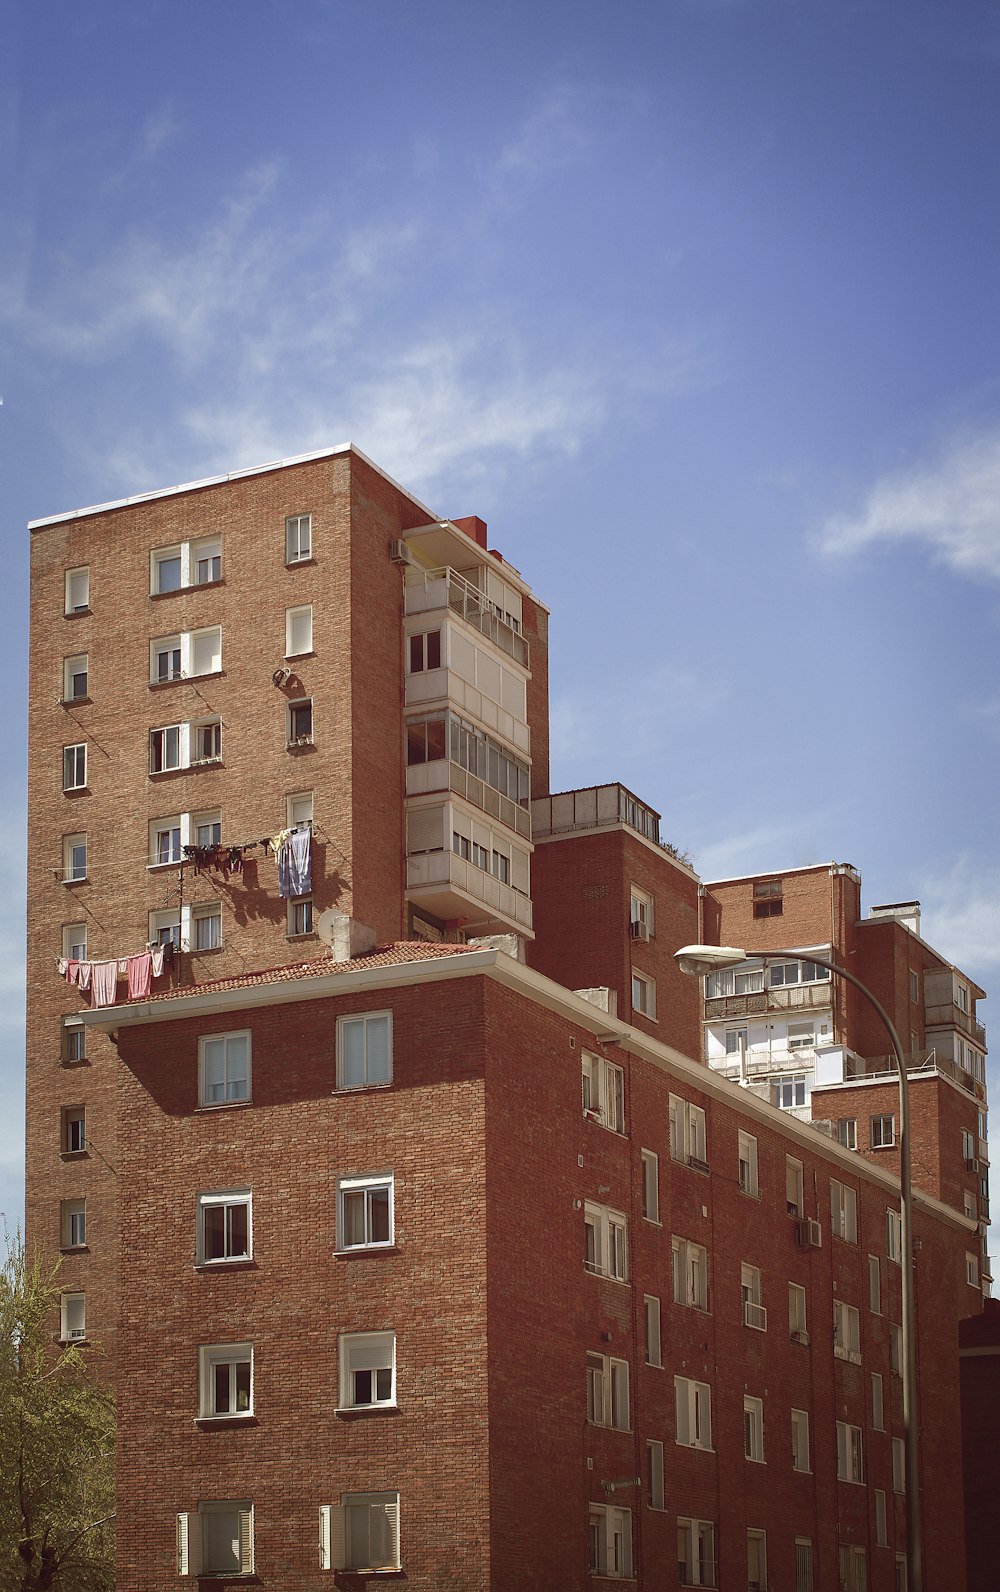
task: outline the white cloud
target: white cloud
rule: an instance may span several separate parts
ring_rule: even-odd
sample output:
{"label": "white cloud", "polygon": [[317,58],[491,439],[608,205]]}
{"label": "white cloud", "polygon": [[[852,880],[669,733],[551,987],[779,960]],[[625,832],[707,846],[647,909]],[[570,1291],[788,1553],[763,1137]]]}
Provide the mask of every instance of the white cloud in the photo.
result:
{"label": "white cloud", "polygon": [[957,858],[948,870],[932,876],[921,892],[922,911],[921,934],[941,954],[976,979],[984,979],[1000,968],[1000,865],[986,866],[982,859],[964,855]]}
{"label": "white cloud", "polygon": [[848,555],[877,544],[917,541],[928,547],[938,562],[973,579],[1000,579],[1000,434],[987,433],[975,437],[963,436],[955,439],[935,465],[885,476],[873,486],[860,513],[829,518],[818,539],[820,550],[829,555]]}

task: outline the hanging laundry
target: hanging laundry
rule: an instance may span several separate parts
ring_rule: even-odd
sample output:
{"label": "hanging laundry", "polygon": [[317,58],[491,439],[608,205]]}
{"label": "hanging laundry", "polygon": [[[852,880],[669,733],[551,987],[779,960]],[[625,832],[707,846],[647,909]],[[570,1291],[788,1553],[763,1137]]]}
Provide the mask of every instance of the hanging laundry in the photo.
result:
{"label": "hanging laundry", "polygon": [[93,964],[89,962],[81,962],[77,964],[77,978],[71,982],[76,982],[79,988],[84,991],[90,988],[91,980],[91,976]]}
{"label": "hanging laundry", "polygon": [[151,952],[147,951],[138,955],[131,956],[127,960],[128,994],[130,999],[147,998],[151,991],[151,985],[153,958]]}
{"label": "hanging laundry", "polygon": [[91,963],[92,970],[91,985],[91,1007],[106,1007],[115,1005],[118,970],[118,961],[116,960]]}
{"label": "hanging laundry", "polygon": [[308,895],[311,891],[311,828],[292,831],[281,846],[277,858],[279,896],[286,899]]}
{"label": "hanging laundry", "polygon": [[151,960],[151,970],[153,978],[162,976],[164,969],[164,948],[161,944],[151,948],[150,954]]}

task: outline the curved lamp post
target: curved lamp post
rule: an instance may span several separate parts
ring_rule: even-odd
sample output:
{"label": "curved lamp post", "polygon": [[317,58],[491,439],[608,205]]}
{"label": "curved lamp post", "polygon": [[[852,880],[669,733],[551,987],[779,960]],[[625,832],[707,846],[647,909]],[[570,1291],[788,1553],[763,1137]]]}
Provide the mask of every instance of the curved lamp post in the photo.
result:
{"label": "curved lamp post", "polygon": [[[898,1074],[900,1127],[900,1207],[901,1243],[903,1413],[906,1497],[907,1586],[910,1592],[923,1592],[920,1519],[915,1312],[915,1294],[913,1265],[909,1089],[906,1061],[896,1029],[885,1007],[865,984],[843,966],[810,953],[807,959],[854,986],[877,1013],[889,1036]],[[673,954],[682,972],[698,976],[737,965],[750,959],[766,961],[776,958],[801,960],[801,951],[769,950],[762,953],[734,947],[687,945]]]}

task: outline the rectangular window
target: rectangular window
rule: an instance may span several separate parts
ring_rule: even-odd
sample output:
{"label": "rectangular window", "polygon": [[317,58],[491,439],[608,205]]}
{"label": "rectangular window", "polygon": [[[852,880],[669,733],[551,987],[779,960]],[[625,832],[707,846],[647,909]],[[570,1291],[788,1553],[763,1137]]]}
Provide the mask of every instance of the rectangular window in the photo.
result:
{"label": "rectangular window", "polygon": [[631,1514],[629,1510],[606,1505],[590,1504],[589,1509],[589,1568],[592,1575],[614,1579],[629,1579],[632,1574],[632,1545]]}
{"label": "rectangular window", "polygon": [[806,1313],[807,1303],[806,1289],[800,1285],[789,1283],[789,1332],[792,1340],[808,1342]]}
{"label": "rectangular window", "polygon": [[60,1294],[60,1338],[63,1343],[86,1339],[86,1296],[81,1292]]}
{"label": "rectangular window", "polygon": [[655,981],[649,977],[633,970],[632,977],[632,994],[631,998],[633,1011],[642,1015],[651,1020],[655,1020],[656,1014],[656,1004]]}
{"label": "rectangular window", "polygon": [[291,794],[286,797],[286,824],[289,829],[302,829],[311,827],[313,822],[313,791]]}
{"label": "rectangular window", "polygon": [[806,1106],[806,1078],[803,1074],[781,1079],[773,1085],[773,1103],[780,1109],[789,1111]]}
{"label": "rectangular window", "polygon": [[902,1376],[902,1325],[890,1323],[890,1370],[897,1375]]}
{"label": "rectangular window", "polygon": [[286,709],[287,725],[287,743],[289,747],[301,745],[311,744],[313,736],[313,710],[311,697],[289,702]]}
{"label": "rectangular window", "polygon": [[177,950],[182,948],[181,921],[181,909],[178,904],[173,907],[149,913],[149,932],[148,936],[150,944],[171,945]]}
{"label": "rectangular window", "polygon": [[391,1173],[339,1178],[338,1185],[337,1228],[337,1249],[342,1252],[353,1250],[385,1247],[393,1244],[394,1222],[393,1199],[394,1179]]}
{"label": "rectangular window", "polygon": [[80,1105],[63,1107],[61,1114],[61,1153],[66,1154],[78,1154],[86,1151],[86,1123],[85,1106]]}
{"label": "rectangular window", "polygon": [[906,1555],[897,1553],[895,1557],[895,1592],[908,1592],[907,1569]]}
{"label": "rectangular window", "polygon": [[789,1022],[787,1029],[787,1047],[790,1052],[802,1051],[812,1049],[815,1044],[815,1028],[812,1022]]}
{"label": "rectangular window", "polygon": [[904,1439],[898,1437],[892,1437],[892,1466],[893,1492],[900,1494],[905,1493],[905,1482],[906,1476]]}
{"label": "rectangular window", "polygon": [[792,1466],[795,1471],[806,1472],[810,1471],[810,1451],[809,1418],[808,1412],[796,1409],[791,1410]]}
{"label": "rectangular window", "polygon": [[645,1356],[647,1365],[662,1367],[660,1311],[660,1301],[657,1296],[644,1295],[645,1342]]}
{"label": "rectangular window", "polygon": [[869,1256],[868,1260],[869,1270],[869,1309],[872,1314],[878,1315],[882,1314],[881,1299],[881,1277],[880,1262],[877,1256]]}
{"label": "rectangular window", "polygon": [[493,848],[491,855],[491,874],[503,884],[510,884],[510,857],[506,852]]}
{"label": "rectangular window", "polygon": [[838,1480],[860,1484],[864,1483],[863,1435],[860,1427],[843,1422],[837,1422]]}
{"label": "rectangular window", "polygon": [[151,554],[152,574],[151,586],[153,594],[161,594],[182,589],[182,555],[180,546],[157,549]]}
{"label": "rectangular window", "polygon": [[747,1530],[747,1592],[767,1592],[766,1541],[766,1533],[762,1530],[751,1528]]}
{"label": "rectangular window", "polygon": [[795,1585],[794,1592],[814,1592],[812,1543],[810,1539],[795,1538]]}
{"label": "rectangular window", "polygon": [[63,790],[67,791],[86,788],[87,783],[87,743],[78,743],[63,748]]}
{"label": "rectangular window", "polygon": [[192,814],[190,818],[190,828],[193,844],[201,848],[210,848],[221,844],[221,814],[219,810]]}
{"label": "rectangular window", "polygon": [[69,1065],[81,1063],[87,1061],[87,1030],[78,1022],[73,1022],[64,1018],[61,1039],[61,1059],[63,1063]]}
{"label": "rectangular window", "polygon": [[873,1429],[877,1431],[884,1431],[884,1406],[883,1379],[881,1374],[872,1372],[871,1377],[871,1390],[872,1424]]}
{"label": "rectangular window", "polygon": [[661,1441],[649,1440],[647,1444],[647,1473],[648,1477],[647,1494],[647,1501],[650,1509],[661,1510],[665,1508],[664,1493],[664,1468],[663,1445]]}
{"label": "rectangular window", "polygon": [[897,1263],[901,1263],[902,1251],[902,1225],[900,1212],[891,1208],[887,1208],[886,1215],[887,1241],[887,1255],[889,1260]]}
{"label": "rectangular window", "polygon": [[757,1141],[755,1137],[740,1130],[738,1137],[738,1146],[739,1184],[742,1191],[755,1197],[759,1196]]}
{"label": "rectangular window", "polygon": [[834,1235],[852,1243],[857,1243],[857,1194],[856,1190],[831,1178],[830,1191],[831,1217],[831,1228]]}
{"label": "rectangular window", "polygon": [[392,1017],[390,1011],[338,1018],[337,1027],[337,1088],[350,1089],[391,1083],[392,1077]]}
{"label": "rectangular window", "polygon": [[286,564],[292,564],[312,558],[311,513],[286,517],[285,526],[286,554]]}
{"label": "rectangular window", "polygon": [[716,1575],[714,1523],[683,1517],[678,1517],[677,1527],[678,1533],[677,1553],[678,1563],[678,1577],[680,1585],[686,1587],[692,1586],[712,1588],[716,1587]]}
{"label": "rectangular window", "polygon": [[876,1546],[887,1547],[888,1545],[886,1499],[885,1491],[879,1489],[875,1489]]}
{"label": "rectangular window", "polygon": [[630,921],[632,938],[647,942],[655,932],[654,915],[654,903],[652,895],[633,884],[630,893]]}
{"label": "rectangular window", "polygon": [[70,615],[89,611],[90,606],[89,593],[89,567],[85,566],[65,571],[65,614]]}
{"label": "rectangular window", "polygon": [[194,765],[219,761],[221,757],[221,720],[216,719],[193,722],[189,727],[190,763]]}
{"label": "rectangular window", "polygon": [[159,773],[177,769],[182,766],[181,755],[181,725],[173,725],[150,731],[150,773]]}
{"label": "rectangular window", "polygon": [[670,1152],[672,1158],[708,1171],[705,1110],[671,1093],[669,1097],[669,1118]]}
{"label": "rectangular window", "polygon": [[286,623],[285,656],[289,658],[310,653],[313,649],[313,612],[311,604],[305,606],[286,609]]}
{"label": "rectangular window", "polygon": [[66,883],[80,882],[87,878],[87,833],[78,833],[63,837],[63,878]]}
{"label": "rectangular window", "polygon": [[715,971],[707,975],[705,990],[707,999],[714,999],[734,995],[744,995],[763,992],[764,986],[764,968],[744,968],[734,969],[730,968]]}
{"label": "rectangular window", "polygon": [[60,1205],[60,1244],[63,1249],[75,1249],[87,1247],[86,1204],[84,1199],[63,1200]]}
{"label": "rectangular window", "polygon": [[88,945],[87,923],[75,923],[64,926],[62,932],[62,955],[69,960],[76,961],[83,961],[87,959]]}
{"label": "rectangular window", "polygon": [[225,1262],[250,1260],[252,1253],[252,1198],[250,1189],[202,1193],[198,1198],[197,1264],[202,1265]]}
{"label": "rectangular window", "polygon": [[679,1445],[708,1450],[712,1449],[711,1386],[687,1378],[674,1376],[675,1396],[676,1441]]}
{"label": "rectangular window", "polygon": [[199,1106],[208,1106],[248,1100],[250,1096],[251,1074],[251,1036],[249,1030],[231,1033],[206,1036],[199,1039]]}
{"label": "rectangular window", "polygon": [[584,1209],[585,1243],[585,1268],[592,1273],[622,1281],[627,1279],[627,1239],[625,1215],[593,1202],[586,1202]]}
{"label": "rectangular window", "polygon": [[861,1364],[860,1339],[860,1317],[858,1309],[840,1300],[834,1300],[834,1352],[836,1357],[849,1360],[853,1363]]}
{"label": "rectangular window", "polygon": [[761,1275],[758,1267],[744,1263],[741,1267],[741,1288],[744,1325],[762,1331],[766,1330],[766,1311],[761,1302]]}
{"label": "rectangular window", "polygon": [[182,649],[180,636],[161,638],[151,643],[151,683],[165,683],[182,678]]}
{"label": "rectangular window", "polygon": [[200,1389],[199,1418],[206,1419],[248,1417],[253,1414],[253,1393],[252,1380],[253,1356],[251,1344],[203,1346],[199,1349],[199,1371]]}
{"label": "rectangular window", "polygon": [[867,1592],[867,1556],[864,1548],[852,1545],[841,1544],[839,1550],[839,1562],[840,1592]]}
{"label": "rectangular window", "polygon": [[64,703],[89,699],[88,684],[89,669],[88,654],[70,656],[64,660],[63,695]]}
{"label": "rectangular window", "polygon": [[708,1260],[706,1247],[673,1236],[672,1248],[673,1298],[676,1303],[706,1311],[707,1307],[707,1282]]}
{"label": "rectangular window", "polygon": [[642,1150],[643,1199],[643,1217],[653,1223],[659,1223],[658,1157],[652,1151]]}
{"label": "rectangular window", "polygon": [[789,1215],[801,1218],[804,1214],[804,1198],[803,1165],[799,1160],[786,1156],[786,1207]]}
{"label": "rectangular window", "polygon": [[253,1506],[248,1500],[201,1501],[197,1512],[181,1513],[176,1516],[177,1573],[181,1577],[214,1576],[248,1576],[253,1574]]}
{"label": "rectangular window", "polygon": [[221,540],[217,538],[208,538],[190,544],[190,564],[193,585],[204,585],[219,581],[221,577]]}
{"label": "rectangular window", "polygon": [[625,1134],[624,1091],[624,1072],[622,1068],[604,1058],[584,1052],[582,1058],[582,1097],[584,1114],[618,1134]]}
{"label": "rectangular window", "polygon": [[629,1430],[629,1389],[628,1366],[626,1361],[588,1351],[587,1358],[587,1419],[591,1424]]}
{"label": "rectangular window", "polygon": [[360,1334],[341,1334],[339,1342],[340,1408],[353,1410],[396,1406],[395,1375],[395,1331]]}
{"label": "rectangular window", "polygon": [[194,906],[192,911],[193,931],[193,950],[201,952],[219,949],[222,944],[222,926],[221,903],[216,902],[212,904],[198,905]]}
{"label": "rectangular window", "polygon": [[857,1124],[856,1119],[840,1119],[837,1123],[837,1135],[838,1141],[842,1146],[851,1150],[857,1150]]}
{"label": "rectangular window", "polygon": [[222,668],[222,626],[214,626],[192,632],[185,632],[167,637],[156,638],[150,642],[150,684],[164,684],[184,678],[198,677],[220,672]]}
{"label": "rectangular window", "polygon": [[874,1115],[870,1120],[870,1144],[872,1149],[893,1147],[895,1143],[894,1116],[890,1114]]}
{"label": "rectangular window", "polygon": [[919,980],[917,972],[912,967],[909,971],[909,995],[911,1003],[919,1003]]}
{"label": "rectangular window", "polygon": [[965,1266],[966,1280],[969,1285],[978,1289],[980,1285],[979,1264],[977,1255],[966,1251],[965,1258]]}
{"label": "rectangular window", "polygon": [[739,1055],[741,1050],[745,1052],[748,1046],[748,1030],[746,1025],[735,1026],[727,1029],[725,1035],[725,1050],[727,1055]]}
{"label": "rectangular window", "polygon": [[159,866],[179,863],[183,860],[182,847],[182,821],[179,815],[155,820],[150,824],[150,866]]}
{"label": "rectangular window", "polygon": [[409,672],[413,674],[439,669],[442,661],[441,640],[441,630],[435,630],[427,633],[411,635],[409,639]]}
{"label": "rectangular window", "polygon": [[289,937],[306,936],[312,934],[314,925],[313,912],[313,902],[311,897],[289,899],[287,915],[287,932]]}
{"label": "rectangular window", "polygon": [[782,879],[756,881],[753,886],[753,918],[764,918],[783,914]]}
{"label": "rectangular window", "polygon": [[749,1462],[764,1463],[763,1426],[763,1403],[760,1398],[744,1395],[744,1427],[745,1457]]}

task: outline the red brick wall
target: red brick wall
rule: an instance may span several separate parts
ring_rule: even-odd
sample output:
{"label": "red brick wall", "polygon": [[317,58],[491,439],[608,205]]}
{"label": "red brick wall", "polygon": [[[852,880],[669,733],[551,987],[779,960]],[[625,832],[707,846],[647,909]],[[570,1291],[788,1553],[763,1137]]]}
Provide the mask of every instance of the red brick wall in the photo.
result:
{"label": "red brick wall", "polygon": [[986,1300],[981,1314],[961,1323],[961,1407],[965,1480],[965,1521],[968,1564],[967,1592],[994,1592],[996,1581],[996,1555],[995,1526],[997,1499],[1000,1494],[1000,1446],[997,1441],[997,1424],[1000,1413],[1000,1300]]}

